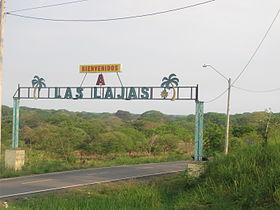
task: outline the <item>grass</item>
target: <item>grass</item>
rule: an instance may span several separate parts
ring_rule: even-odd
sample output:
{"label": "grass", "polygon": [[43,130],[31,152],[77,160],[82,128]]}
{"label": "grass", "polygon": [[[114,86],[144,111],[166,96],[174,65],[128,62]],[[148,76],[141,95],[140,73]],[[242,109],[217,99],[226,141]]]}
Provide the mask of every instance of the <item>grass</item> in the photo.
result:
{"label": "grass", "polygon": [[249,146],[227,156],[215,160],[209,163],[208,168],[205,174],[197,184],[191,194],[187,193],[181,198],[178,201],[178,207],[189,207],[192,202],[192,208],[199,208],[201,207],[215,209],[280,209],[280,145],[277,144],[263,146],[259,145]]}
{"label": "grass", "polygon": [[146,163],[152,163],[174,161],[190,159],[191,158],[179,153],[175,153],[163,154],[151,156],[137,156],[133,157],[121,155],[117,155],[105,156],[101,158],[90,160],[85,163],[81,163],[81,161],[66,162],[66,161],[54,159],[50,159],[49,157],[43,156],[35,152],[28,154],[28,160],[23,168],[23,170],[18,172],[5,168],[3,162],[0,165],[0,178],[6,178],[26,175],[47,173],[52,172],[80,169],[86,168],[105,167],[123,165],[128,165]]}
{"label": "grass", "polygon": [[120,209],[127,210],[134,209],[145,210],[154,209],[159,210],[164,209],[168,206],[172,206],[171,198],[175,199],[177,192],[177,186],[183,181],[182,177],[166,177],[154,182],[142,183],[138,183],[134,181],[130,181],[123,185],[99,185],[92,187],[88,187],[80,189],[74,189],[61,194],[51,193],[46,196],[36,196],[29,199],[19,200],[9,206],[12,209],[55,209],[59,210],[84,209],[98,210],[107,209]]}
{"label": "grass", "polygon": [[125,210],[132,209],[140,210],[151,209],[157,210],[172,209],[178,210],[191,209],[272,209],[280,209],[280,144],[263,146],[255,145],[244,148],[225,157],[220,157],[208,163],[207,169],[204,175],[197,179],[187,176],[166,177],[154,182],[143,183],[139,183],[131,181],[122,185],[108,186],[100,185],[67,191],[61,194],[50,193],[45,195],[38,195],[26,200],[20,200],[10,205],[11,209],[65,209],[69,210],[74,209],[102,209],[107,210],[121,209]]}

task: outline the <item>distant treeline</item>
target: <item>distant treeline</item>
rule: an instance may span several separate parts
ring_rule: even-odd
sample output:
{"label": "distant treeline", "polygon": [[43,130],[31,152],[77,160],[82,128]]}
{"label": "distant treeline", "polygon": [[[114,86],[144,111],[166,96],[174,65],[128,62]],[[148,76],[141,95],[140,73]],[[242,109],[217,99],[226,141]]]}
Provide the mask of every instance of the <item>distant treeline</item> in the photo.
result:
{"label": "distant treeline", "polygon": [[[56,158],[61,158],[65,160],[70,160],[79,156],[103,155],[120,153],[129,155],[140,154],[150,154],[174,152],[191,152],[194,144],[194,127],[195,115],[181,116],[177,116],[165,115],[158,111],[148,111],[139,115],[120,110],[113,114],[109,113],[104,113],[72,112],[65,110],[45,110],[21,107],[20,114],[20,147],[29,150],[41,151],[50,156]],[[279,124],[280,120],[280,114],[272,114],[265,112],[256,112],[252,113],[237,114],[231,116],[230,137],[230,150],[234,150],[245,145],[259,143],[266,140],[267,135],[271,141],[276,139],[280,134]],[[204,150],[206,155],[211,155],[216,152],[222,152],[225,133],[225,128],[226,118],[225,114],[215,113],[206,113],[204,116]],[[11,144],[12,128],[12,108],[3,105],[2,132],[2,138],[4,149],[9,148]]]}

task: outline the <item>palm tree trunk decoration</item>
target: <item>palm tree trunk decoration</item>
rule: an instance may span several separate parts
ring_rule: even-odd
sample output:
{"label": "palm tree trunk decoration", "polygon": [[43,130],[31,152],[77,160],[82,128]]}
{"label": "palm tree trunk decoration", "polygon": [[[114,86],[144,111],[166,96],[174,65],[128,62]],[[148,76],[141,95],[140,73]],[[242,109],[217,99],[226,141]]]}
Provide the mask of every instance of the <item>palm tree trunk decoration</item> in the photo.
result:
{"label": "palm tree trunk decoration", "polygon": [[[37,76],[34,76],[33,80],[32,81],[32,87],[34,87],[33,98],[36,99],[40,96],[39,95],[41,88],[46,87],[45,81],[44,79]],[[38,94],[36,94],[37,92],[38,89]]]}
{"label": "palm tree trunk decoration", "polygon": [[172,83],[171,86],[172,84],[173,95],[171,101],[175,101],[176,99],[176,90],[174,85]]}
{"label": "palm tree trunk decoration", "polygon": [[171,101],[175,101],[176,99],[176,89],[174,89],[178,86],[179,80],[174,73],[172,74],[170,74],[169,77],[164,77],[162,80],[161,88],[162,86],[164,89],[161,93],[161,97],[165,98],[164,99],[168,96],[168,91],[167,93],[166,89],[168,90],[172,89],[173,91],[173,95],[171,99]]}

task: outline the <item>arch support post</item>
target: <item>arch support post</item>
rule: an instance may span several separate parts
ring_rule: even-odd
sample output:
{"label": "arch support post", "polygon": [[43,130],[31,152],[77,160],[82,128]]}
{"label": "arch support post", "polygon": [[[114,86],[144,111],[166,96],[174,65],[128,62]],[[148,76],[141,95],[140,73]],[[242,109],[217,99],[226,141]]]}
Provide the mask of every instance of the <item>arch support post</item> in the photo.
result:
{"label": "arch support post", "polygon": [[24,164],[25,158],[25,150],[20,149],[18,148],[19,140],[19,98],[14,98],[13,107],[13,121],[12,140],[12,148],[5,151],[5,167],[16,171],[21,170]]}
{"label": "arch support post", "polygon": [[19,140],[19,100],[18,98],[14,98],[13,109],[13,122],[12,139],[12,148],[14,149],[18,148]]}
{"label": "arch support post", "polygon": [[203,144],[203,127],[204,109],[204,102],[198,101],[196,101],[196,109],[195,126],[195,149],[194,158],[196,161],[200,161],[202,160]]}

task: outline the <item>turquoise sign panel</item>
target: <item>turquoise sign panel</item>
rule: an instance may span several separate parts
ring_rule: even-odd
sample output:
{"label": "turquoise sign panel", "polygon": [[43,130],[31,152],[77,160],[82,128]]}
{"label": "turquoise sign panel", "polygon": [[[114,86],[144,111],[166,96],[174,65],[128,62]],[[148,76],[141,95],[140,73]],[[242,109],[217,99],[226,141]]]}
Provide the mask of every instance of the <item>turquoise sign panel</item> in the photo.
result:
{"label": "turquoise sign panel", "polygon": [[104,86],[103,83],[99,86],[91,87],[47,87],[44,79],[38,76],[34,76],[32,83],[32,87],[19,87],[14,95],[14,99],[66,99],[70,100],[85,99],[105,99],[110,100],[114,99],[121,100],[185,100],[193,100],[198,101],[198,86],[178,86],[179,80],[174,73],[168,76],[163,78],[160,86],[154,87],[116,87]]}

